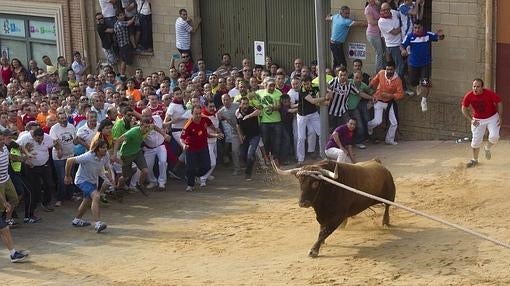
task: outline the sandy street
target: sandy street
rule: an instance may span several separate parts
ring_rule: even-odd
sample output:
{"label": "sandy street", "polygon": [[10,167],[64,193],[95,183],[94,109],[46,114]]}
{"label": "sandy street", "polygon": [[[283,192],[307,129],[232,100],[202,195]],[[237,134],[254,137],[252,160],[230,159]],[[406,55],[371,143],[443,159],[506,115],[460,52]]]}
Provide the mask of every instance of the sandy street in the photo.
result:
{"label": "sandy street", "polygon": [[[21,225],[13,231],[16,247],[31,250],[30,263],[11,264],[7,258],[7,251],[2,246],[0,260],[0,279],[2,285],[510,285],[510,250],[398,209],[391,208],[392,229],[384,229],[381,225],[383,207],[376,207],[350,219],[345,229],[338,230],[330,236],[317,259],[308,258],[307,254],[318,234],[318,224],[312,209],[301,209],[297,203],[300,193],[295,178],[276,179],[273,175],[261,174],[248,184],[242,177],[232,177],[227,169],[221,169],[215,173],[217,179],[195,193],[184,193],[184,182],[169,181],[167,192],[151,193],[148,198],[138,194],[129,194],[122,204],[113,202],[101,212],[108,228],[104,234],[95,234],[91,228],[77,229],[70,226],[76,204],[69,202],[52,213],[40,213],[44,220],[39,224]],[[457,144],[452,141],[402,142],[397,146],[371,145],[365,150],[356,150],[359,159],[379,158],[392,171],[397,187],[396,201],[510,243],[510,158],[510,142],[504,140],[494,149],[492,161],[483,159],[477,168],[467,169],[463,166],[470,157],[469,143]]]}

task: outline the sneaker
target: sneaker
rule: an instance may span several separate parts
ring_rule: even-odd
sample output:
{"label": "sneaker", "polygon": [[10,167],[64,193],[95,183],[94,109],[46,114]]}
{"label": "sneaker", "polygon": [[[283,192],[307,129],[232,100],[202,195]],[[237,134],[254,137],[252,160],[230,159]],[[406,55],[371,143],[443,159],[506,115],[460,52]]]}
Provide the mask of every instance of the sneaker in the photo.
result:
{"label": "sneaker", "polygon": [[252,179],[251,175],[247,174],[245,176],[245,180],[248,181],[252,181]]}
{"label": "sneaker", "polygon": [[96,224],[94,229],[96,233],[100,233],[101,232],[107,228],[107,225],[103,223],[99,223],[101,224]]}
{"label": "sneaker", "polygon": [[147,184],[146,187],[147,189],[151,189],[156,187],[158,185],[154,182],[151,182]]}
{"label": "sneaker", "polygon": [[109,202],[107,198],[106,199],[106,194],[102,194],[101,196],[100,194],[100,202],[104,204],[109,204]]}
{"label": "sneaker", "polygon": [[16,250],[14,254],[10,255],[10,259],[12,263],[16,263],[24,261],[29,255],[29,253],[23,250]]}
{"label": "sneaker", "polygon": [[485,154],[485,158],[488,160],[492,159],[491,158],[491,153],[490,149],[484,148]]}
{"label": "sneaker", "polygon": [[46,204],[41,203],[41,209],[42,207],[43,211],[48,212],[52,212],[55,210],[52,207]]}
{"label": "sneaker", "polygon": [[232,172],[232,176],[238,176],[239,175],[239,171],[237,170],[236,170]]}
{"label": "sneaker", "polygon": [[56,207],[61,207],[62,206],[62,202],[60,201],[56,201],[55,206]]}
{"label": "sneaker", "polygon": [[417,94],[412,90],[409,89],[405,91],[405,94],[410,97],[414,96]]}
{"label": "sneaker", "polygon": [[161,189],[165,190],[166,189],[166,185],[163,183],[159,183],[158,186],[159,189]]}
{"label": "sneaker", "polygon": [[206,185],[206,179],[200,179],[200,187],[205,187]]}
{"label": "sneaker", "polygon": [[17,224],[17,222],[12,218],[10,219],[6,219],[5,222],[10,228],[15,228]]}
{"label": "sneaker", "polygon": [[212,175],[209,175],[207,178],[207,180],[212,181],[216,178]]}
{"label": "sneaker", "polygon": [[24,223],[31,224],[36,223],[42,220],[41,219],[41,218],[34,216],[30,217],[25,217],[24,219]]}
{"label": "sneaker", "polygon": [[385,144],[390,145],[394,145],[392,146],[398,145],[398,142],[394,141],[386,141]]}
{"label": "sneaker", "polygon": [[478,163],[478,161],[473,159],[471,159],[466,165],[467,168],[470,168],[476,166]]}
{"label": "sneaker", "polygon": [[366,149],[366,145],[359,143],[361,144],[356,144],[356,146],[360,149]]}
{"label": "sneaker", "polygon": [[427,99],[428,98],[422,97],[421,104],[421,108],[422,112],[426,112],[428,109],[427,103]]}
{"label": "sneaker", "polygon": [[373,135],[373,129],[368,128],[367,131],[368,135],[371,136]]}
{"label": "sneaker", "polygon": [[187,192],[192,192],[193,191],[193,187],[191,186],[187,186],[185,190]]}
{"label": "sneaker", "polygon": [[82,219],[77,220],[79,221],[73,221],[72,224],[74,227],[86,227],[91,225],[90,222],[86,221]]}
{"label": "sneaker", "polygon": [[140,191],[137,187],[133,186],[132,187],[128,187],[127,190],[127,192],[132,194],[137,193]]}

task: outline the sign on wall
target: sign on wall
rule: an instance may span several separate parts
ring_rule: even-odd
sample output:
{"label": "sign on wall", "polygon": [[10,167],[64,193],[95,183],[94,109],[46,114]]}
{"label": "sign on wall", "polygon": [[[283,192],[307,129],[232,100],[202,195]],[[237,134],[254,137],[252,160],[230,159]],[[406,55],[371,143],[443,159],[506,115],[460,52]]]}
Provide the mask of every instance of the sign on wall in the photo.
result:
{"label": "sign on wall", "polygon": [[54,22],[36,21],[30,20],[29,22],[30,36],[31,38],[48,40],[56,40],[56,33],[55,26]]}
{"label": "sign on wall", "polygon": [[14,19],[4,18],[0,18],[0,35],[12,36],[17,37],[25,37],[25,24],[24,20]]}
{"label": "sign on wall", "polygon": [[255,65],[264,65],[265,63],[265,49],[264,42],[262,41],[254,41],[254,61]]}
{"label": "sign on wall", "polygon": [[364,43],[355,43],[349,42],[348,45],[348,54],[349,58],[358,59],[366,59],[366,44]]}

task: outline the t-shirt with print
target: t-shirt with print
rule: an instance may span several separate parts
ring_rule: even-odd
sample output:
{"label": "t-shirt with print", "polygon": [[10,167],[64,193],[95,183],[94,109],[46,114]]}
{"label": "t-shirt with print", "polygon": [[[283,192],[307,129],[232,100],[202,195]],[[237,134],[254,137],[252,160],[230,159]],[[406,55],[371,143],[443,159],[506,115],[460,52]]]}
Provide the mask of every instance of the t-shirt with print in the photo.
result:
{"label": "t-shirt with print", "polygon": [[58,158],[56,148],[53,148],[52,152],[52,156],[53,160],[63,160],[73,156],[74,154],[74,144],[73,142],[76,136],[76,128],[72,124],[68,124],[64,127],[59,124],[56,124],[51,127],[49,134],[53,140],[57,140],[60,144],[62,149],[62,157]]}
{"label": "t-shirt with print", "polygon": [[260,97],[260,102],[262,107],[261,114],[261,123],[276,123],[281,122],[281,116],[279,110],[274,108],[274,105],[279,104],[282,93],[279,90],[275,89],[273,93],[268,93],[266,89],[257,91]]}
{"label": "t-shirt with print", "polygon": [[484,88],[482,94],[476,95],[471,91],[466,94],[463,99],[462,104],[465,107],[472,107],[473,118],[478,119],[486,119],[492,116],[497,113],[497,107],[496,105],[502,101],[501,97],[491,90]]}
{"label": "t-shirt with print", "polygon": [[211,120],[206,117],[202,117],[198,123],[193,121],[192,119],[189,119],[184,126],[183,130],[181,134],[181,138],[184,142],[189,148],[188,150],[192,152],[196,152],[208,147],[207,137],[208,139],[207,127],[211,126],[212,124]]}

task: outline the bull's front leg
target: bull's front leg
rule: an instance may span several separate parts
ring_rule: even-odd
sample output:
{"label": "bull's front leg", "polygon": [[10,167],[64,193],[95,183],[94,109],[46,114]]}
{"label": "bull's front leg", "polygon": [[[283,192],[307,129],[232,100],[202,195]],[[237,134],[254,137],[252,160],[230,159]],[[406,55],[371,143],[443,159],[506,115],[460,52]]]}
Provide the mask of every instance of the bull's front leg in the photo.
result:
{"label": "bull's front leg", "polygon": [[319,250],[321,246],[325,241],[326,238],[334,232],[339,225],[343,222],[344,218],[341,218],[332,223],[324,225],[321,225],[317,241],[314,244],[310,250],[308,255],[313,258],[317,257],[319,253]]}
{"label": "bull's front leg", "polygon": [[382,223],[384,227],[389,227],[391,226],[390,223],[389,209],[390,205],[386,204],[385,205],[385,210],[383,216],[383,221]]}

